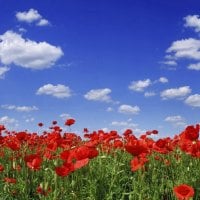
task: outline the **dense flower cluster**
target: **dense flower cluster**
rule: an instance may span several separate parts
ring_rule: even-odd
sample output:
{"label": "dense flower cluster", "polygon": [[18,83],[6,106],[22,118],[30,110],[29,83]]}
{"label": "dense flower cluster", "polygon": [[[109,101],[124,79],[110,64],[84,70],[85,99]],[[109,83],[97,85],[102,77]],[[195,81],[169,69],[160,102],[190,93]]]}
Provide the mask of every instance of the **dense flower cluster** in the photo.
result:
{"label": "dense flower cluster", "polygon": [[[178,149],[190,156],[196,158],[200,158],[200,146],[199,135],[200,125],[189,126],[181,133],[173,138],[168,137],[164,138],[160,138],[156,140],[152,139],[154,135],[158,134],[157,130],[148,131],[139,137],[139,138],[134,135],[132,130],[128,129],[121,135],[117,133],[117,131],[104,132],[103,130],[94,131],[90,133],[88,129],[84,129],[84,139],[72,132],[63,132],[61,128],[57,125],[57,121],[53,121],[49,132],[45,131],[41,134],[34,133],[30,133],[26,131],[16,132],[7,131],[4,125],[0,125],[0,159],[2,162],[6,153],[12,163],[12,170],[8,173],[3,174],[5,170],[6,166],[0,163],[0,174],[3,175],[3,181],[7,184],[18,184],[17,173],[11,172],[14,171],[20,171],[25,168],[29,171],[29,177],[31,173],[36,173],[41,170],[51,170],[55,176],[62,178],[66,177],[78,170],[87,166],[90,165],[91,160],[97,158],[101,152],[109,154],[113,154],[115,150],[121,151],[130,155],[132,158],[130,162],[130,170],[134,173],[139,170],[145,171],[151,155],[155,155],[154,159],[158,162],[163,162],[166,166],[170,166],[170,160],[166,159],[162,159],[162,155],[167,154]],[[188,199],[194,196],[194,187],[183,184],[178,186],[174,185],[173,191],[178,199]],[[48,184],[46,186],[40,183],[40,179],[38,177],[38,187],[35,188],[35,192],[39,195],[47,196],[49,193],[53,192],[53,188],[50,188]],[[75,123],[75,119],[67,119],[65,123],[69,127]],[[46,164],[51,161],[52,161],[51,169]],[[43,123],[39,123],[38,126],[43,126]],[[179,160],[178,154],[176,159]]]}

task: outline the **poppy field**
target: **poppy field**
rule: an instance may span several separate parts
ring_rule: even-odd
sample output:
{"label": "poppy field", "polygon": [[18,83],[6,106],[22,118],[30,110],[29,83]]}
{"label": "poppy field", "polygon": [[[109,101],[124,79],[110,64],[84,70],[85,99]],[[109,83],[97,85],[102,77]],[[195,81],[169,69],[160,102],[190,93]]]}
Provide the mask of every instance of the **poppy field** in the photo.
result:
{"label": "poppy field", "polygon": [[[68,132],[64,132],[57,123],[57,121],[53,121],[48,131],[44,131],[41,133],[31,133],[27,131],[8,131],[4,125],[0,125],[0,199],[27,200],[37,200],[41,199],[54,200],[137,200],[200,200],[200,147],[199,132],[200,128],[199,124],[186,127],[180,134],[173,137],[159,138],[159,134],[157,130],[148,131],[139,137],[134,136],[134,131],[129,129],[120,134],[116,131],[105,132],[101,130],[91,132],[86,128],[83,129],[84,134],[83,138],[72,132],[70,127],[75,123],[75,119],[67,119],[65,125],[70,128]],[[37,125],[42,128],[42,122]]]}

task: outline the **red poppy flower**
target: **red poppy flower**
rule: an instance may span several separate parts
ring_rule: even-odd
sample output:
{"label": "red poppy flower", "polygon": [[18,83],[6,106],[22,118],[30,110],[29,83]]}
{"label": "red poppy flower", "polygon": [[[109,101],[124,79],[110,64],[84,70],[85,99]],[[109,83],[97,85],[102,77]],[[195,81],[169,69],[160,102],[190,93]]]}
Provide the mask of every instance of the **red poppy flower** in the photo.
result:
{"label": "red poppy flower", "polygon": [[200,127],[198,123],[196,126],[197,127],[191,126],[186,127],[185,131],[181,134],[182,139],[191,140],[189,141],[194,141],[198,139],[199,135],[199,131]]}
{"label": "red poppy flower", "polygon": [[84,158],[86,159],[79,160],[75,162],[74,167],[75,170],[79,169],[87,165],[89,161],[89,159],[88,158]]}
{"label": "red poppy flower", "polygon": [[16,183],[16,179],[14,178],[10,178],[6,177],[5,179],[4,177],[4,181],[8,183],[12,183],[15,184]]}
{"label": "red poppy flower", "polygon": [[122,134],[125,136],[131,135],[133,132],[131,129],[126,129],[124,133]]}
{"label": "red poppy flower", "polygon": [[134,156],[139,156],[140,154],[144,154],[148,153],[148,147],[146,143],[142,140],[134,140],[136,141],[132,141],[125,145],[125,147],[126,151],[133,155]]}
{"label": "red poppy flower", "polygon": [[4,169],[4,166],[0,164],[0,171],[1,173]]}
{"label": "red poppy flower", "polygon": [[134,157],[131,161],[131,169],[133,172],[138,170],[142,168],[144,168],[144,164],[148,161],[146,158],[141,158],[139,159],[138,157]]}
{"label": "red poppy flower", "polygon": [[181,184],[183,185],[175,186],[173,190],[175,194],[178,199],[179,200],[188,200],[192,197],[194,196],[194,189],[190,186],[185,184]]}
{"label": "red poppy flower", "polygon": [[4,130],[5,130],[5,126],[4,125],[0,125],[0,132]]}
{"label": "red poppy flower", "polygon": [[27,156],[26,155],[25,160],[27,165],[30,169],[35,170],[39,170],[42,162],[42,160],[40,156],[36,154],[32,154]]}
{"label": "red poppy flower", "polygon": [[20,149],[20,142],[16,140],[16,142],[14,139],[13,141],[9,141],[7,142],[7,146],[14,151],[16,151]]}
{"label": "red poppy flower", "polygon": [[153,129],[152,134],[158,134],[158,130],[154,130]]}
{"label": "red poppy flower", "polygon": [[74,169],[73,165],[70,163],[65,163],[65,165],[58,167],[55,168],[55,171],[58,176],[60,176],[64,177],[70,174]]}
{"label": "red poppy flower", "polygon": [[38,126],[41,127],[43,126],[43,123],[40,122],[39,124],[38,122]]}
{"label": "red poppy flower", "polygon": [[68,159],[70,155],[70,151],[66,150],[60,153],[60,158],[63,160],[67,160]]}
{"label": "red poppy flower", "polygon": [[90,131],[86,128],[84,128],[83,132],[86,133],[88,133]]}
{"label": "red poppy flower", "polygon": [[52,124],[55,125],[57,124],[57,121],[54,120],[53,122],[52,120]]}
{"label": "red poppy flower", "polygon": [[78,160],[81,160],[87,158],[91,159],[98,156],[98,152],[96,148],[92,148],[91,146],[91,148],[84,145],[82,146],[81,146],[75,149],[74,154],[74,158]]}
{"label": "red poppy flower", "polygon": [[123,142],[120,140],[115,140],[113,144],[114,147],[117,148],[123,148]]}
{"label": "red poppy flower", "polygon": [[12,168],[17,171],[21,171],[21,166],[20,165],[16,165],[16,166]]}
{"label": "red poppy flower", "polygon": [[164,162],[165,165],[168,166],[172,163],[167,159],[165,159]]}
{"label": "red poppy flower", "polygon": [[166,154],[171,151],[173,151],[174,147],[170,138],[162,138],[164,139],[159,139],[154,143],[153,147],[154,151],[158,152],[162,154]]}
{"label": "red poppy flower", "polygon": [[75,120],[71,118],[72,119],[67,119],[65,123],[65,125],[70,126],[74,124],[75,122]]}
{"label": "red poppy flower", "polygon": [[20,132],[16,133],[16,138],[20,141],[25,141],[26,140],[28,136],[27,132],[23,131],[25,132]]}
{"label": "red poppy flower", "polygon": [[38,194],[40,194],[44,196],[47,196],[50,191],[51,193],[51,189],[49,188],[46,190],[45,190],[40,186],[38,186],[36,190]]}

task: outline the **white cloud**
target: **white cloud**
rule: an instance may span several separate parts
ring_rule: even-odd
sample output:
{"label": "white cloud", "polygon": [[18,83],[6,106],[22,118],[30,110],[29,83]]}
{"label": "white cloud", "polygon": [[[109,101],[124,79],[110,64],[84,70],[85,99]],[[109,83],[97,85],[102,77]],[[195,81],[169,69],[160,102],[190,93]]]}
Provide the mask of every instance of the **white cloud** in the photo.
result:
{"label": "white cloud", "polygon": [[100,129],[102,130],[106,133],[110,132],[110,129],[106,127]]}
{"label": "white cloud", "polygon": [[177,66],[177,62],[173,60],[170,60],[161,62],[163,64],[171,66]]}
{"label": "white cloud", "polygon": [[164,83],[168,83],[168,79],[165,77],[160,77],[159,80],[159,82]]}
{"label": "white cloud", "polygon": [[21,12],[17,12],[16,15],[17,20],[23,22],[30,23],[37,22],[36,26],[37,25],[40,26],[44,26],[49,25],[49,21],[45,19],[41,16],[37,10],[30,8],[32,9],[30,9],[27,11]]}
{"label": "white cloud", "polygon": [[74,118],[72,117],[71,116],[71,115],[67,113],[63,113],[59,115],[63,120],[66,120],[68,118]]}
{"label": "white cloud", "polygon": [[71,91],[69,87],[61,84],[54,85],[50,84],[47,84],[43,86],[38,89],[36,93],[38,95],[49,95],[53,96],[57,98],[67,98],[71,96]]}
{"label": "white cloud", "polygon": [[46,42],[38,42],[27,39],[21,38],[23,37],[19,34],[12,31],[8,31],[1,35],[0,36],[0,62],[6,65],[10,64],[14,64],[21,67],[35,69],[41,69],[48,68],[52,67],[55,63],[63,54],[62,48],[54,46]]}
{"label": "white cloud", "polygon": [[17,30],[19,30],[19,32],[24,33],[28,31],[24,28],[21,27]]}
{"label": "white cloud", "polygon": [[5,66],[4,67],[0,67],[0,79],[3,79],[5,77],[5,73],[9,71],[11,69]]}
{"label": "white cloud", "polygon": [[199,15],[189,15],[184,18],[185,22],[184,26],[187,27],[189,27],[194,28],[195,32],[200,32],[200,20]]}
{"label": "white cloud", "polygon": [[[176,69],[178,59],[187,59],[199,61],[200,59],[200,41],[199,39],[191,38],[185,38],[187,39],[183,39],[172,42],[171,46],[166,50],[167,55],[165,57],[166,61],[162,62],[160,62],[164,64],[172,67],[168,69]],[[184,18],[185,22],[184,26],[187,27],[193,28],[195,31],[196,32],[200,32],[200,16],[198,15],[189,15],[185,17]],[[200,64],[198,63],[196,64],[190,64],[188,67],[188,69],[195,70],[200,70]]]}
{"label": "white cloud", "polygon": [[200,40],[192,38],[188,38],[190,39],[184,39],[173,42],[172,45],[168,48],[166,52],[168,53],[172,53],[174,59],[187,58],[189,59],[200,60]]}
{"label": "white cloud", "polygon": [[187,125],[186,124],[185,120],[182,116],[178,115],[172,115],[174,116],[170,116],[166,117],[164,121],[168,122],[174,125],[175,126],[179,126],[183,127]]}
{"label": "white cloud", "polygon": [[86,93],[84,96],[87,100],[99,101],[106,102],[110,102],[112,101],[110,96],[108,95],[111,93],[111,89],[107,88],[103,88],[105,89],[93,89]]}
{"label": "white cloud", "polygon": [[124,104],[122,105],[118,108],[118,112],[125,114],[138,114],[140,112],[140,108],[137,106],[133,106]]}
{"label": "white cloud", "polygon": [[182,121],[184,120],[183,117],[182,117],[179,115],[175,115],[173,116],[169,116],[165,118],[165,121],[169,122],[173,122]]}
{"label": "white cloud", "polygon": [[114,121],[110,124],[113,126],[123,126],[127,128],[135,128],[139,125],[137,124],[131,123],[127,121]]}
{"label": "white cloud", "polygon": [[112,107],[108,107],[106,111],[108,112],[112,112],[113,110],[113,108]]}
{"label": "white cloud", "polygon": [[27,118],[25,121],[25,122],[30,123],[34,121],[35,120],[32,116],[31,118]]}
{"label": "white cloud", "polygon": [[128,119],[127,121],[115,121],[111,122],[111,123],[110,125],[117,128],[118,127],[119,127],[123,128],[119,131],[123,133],[124,131],[128,129],[132,129],[134,133],[134,134],[138,134],[138,135],[142,133],[145,133],[146,131],[139,128],[138,129],[138,124],[132,123],[132,121],[131,123],[132,119]]}
{"label": "white cloud", "polygon": [[[133,128],[133,133],[136,134],[140,135],[146,133],[146,130],[145,129],[135,128],[134,130]],[[152,136],[151,135],[151,137],[152,137]]]}
{"label": "white cloud", "polygon": [[29,23],[33,23],[32,22],[40,20],[42,17],[38,12],[37,10],[33,9],[29,9],[29,11],[19,12],[16,13],[16,16],[17,20]]}
{"label": "white cloud", "polygon": [[0,118],[0,124],[8,125],[12,124],[16,124],[17,122],[17,120],[13,118],[9,118],[8,116],[4,116]]}
{"label": "white cloud", "polygon": [[188,97],[187,98],[185,101],[185,103],[193,107],[200,107],[200,94],[193,94],[195,95],[191,95]]}
{"label": "white cloud", "polygon": [[141,92],[145,90],[143,89],[145,89],[151,85],[151,80],[149,79],[145,79],[147,80],[132,81],[130,85],[129,84],[129,89],[134,91]]}
{"label": "white cloud", "polygon": [[182,98],[186,96],[191,93],[191,90],[189,86],[182,86],[184,87],[175,88],[167,89],[161,92],[160,97],[161,95],[162,99],[166,100],[167,99]]}
{"label": "white cloud", "polygon": [[22,106],[8,105],[2,105],[1,108],[8,109],[9,110],[13,110],[21,112],[28,112],[37,110],[39,109],[35,106],[29,107],[31,106]]}
{"label": "white cloud", "polygon": [[195,64],[190,64],[188,67],[188,69],[193,70],[199,71],[200,69],[200,62],[199,62]]}
{"label": "white cloud", "polygon": [[37,24],[37,26],[46,26],[50,24],[48,20],[45,19],[41,19]]}
{"label": "white cloud", "polygon": [[154,92],[145,92],[144,95],[146,97],[151,97],[156,95],[156,93]]}

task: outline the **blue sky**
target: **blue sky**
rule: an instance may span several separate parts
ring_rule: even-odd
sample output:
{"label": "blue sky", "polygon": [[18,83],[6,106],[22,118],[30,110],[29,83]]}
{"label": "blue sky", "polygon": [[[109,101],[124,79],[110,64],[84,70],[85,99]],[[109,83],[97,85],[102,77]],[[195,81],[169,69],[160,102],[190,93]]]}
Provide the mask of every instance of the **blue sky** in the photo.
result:
{"label": "blue sky", "polygon": [[54,1],[46,0],[41,1],[9,0],[0,0],[0,7],[0,94],[0,124],[5,124],[9,129],[38,131],[37,122],[43,122],[47,128],[53,120],[57,120],[62,127],[66,118],[73,117],[77,121],[72,130],[82,134],[82,129],[86,127],[91,131],[100,129],[109,130],[117,130],[121,132],[127,128],[131,128],[138,134],[147,130],[158,129],[161,136],[172,136],[184,129],[185,125],[199,123],[200,95],[200,15],[199,11],[200,2],[192,0],[178,1],[140,0],[131,1],[105,0],[99,1],[85,0]]}

